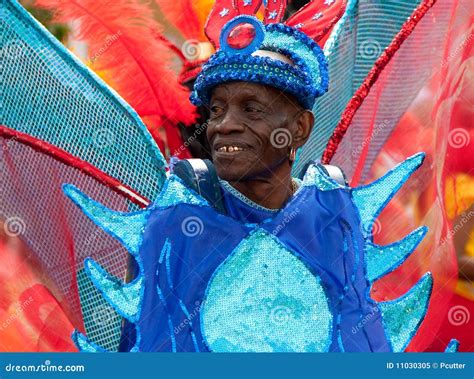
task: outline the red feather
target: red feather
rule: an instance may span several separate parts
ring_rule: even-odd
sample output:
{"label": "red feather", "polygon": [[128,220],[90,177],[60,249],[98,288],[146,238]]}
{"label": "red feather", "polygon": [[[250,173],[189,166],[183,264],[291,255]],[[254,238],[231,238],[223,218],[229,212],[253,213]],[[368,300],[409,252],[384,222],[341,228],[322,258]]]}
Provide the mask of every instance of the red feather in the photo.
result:
{"label": "red feather", "polygon": [[200,23],[198,18],[192,5],[193,1],[189,0],[155,0],[156,5],[157,4],[168,21],[183,35],[184,39],[188,40],[192,39],[205,40],[203,27]]}
{"label": "red feather", "polygon": [[[36,0],[36,5],[53,11],[57,22],[66,22],[77,21],[79,25],[79,39],[87,42],[90,49],[90,63],[94,70],[106,73],[107,81],[137,112],[142,117],[158,117],[160,124],[167,120],[189,124],[195,121],[195,109],[189,101],[189,91],[178,82],[177,74],[169,68],[174,52],[165,38],[159,25],[153,18],[150,6],[138,0],[101,0],[73,0],[69,1],[51,0]],[[152,130],[161,125],[147,125]]]}

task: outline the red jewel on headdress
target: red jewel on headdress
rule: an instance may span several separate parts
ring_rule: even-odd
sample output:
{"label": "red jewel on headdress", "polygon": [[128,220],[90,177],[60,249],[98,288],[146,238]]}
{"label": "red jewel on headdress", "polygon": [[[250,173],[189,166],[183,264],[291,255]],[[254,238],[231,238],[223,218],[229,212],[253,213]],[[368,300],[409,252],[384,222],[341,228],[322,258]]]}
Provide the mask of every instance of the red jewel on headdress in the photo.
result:
{"label": "red jewel on headdress", "polygon": [[234,49],[242,49],[250,45],[255,38],[256,34],[256,30],[254,26],[248,23],[244,23],[237,26],[230,32],[228,37],[227,42],[230,47]]}

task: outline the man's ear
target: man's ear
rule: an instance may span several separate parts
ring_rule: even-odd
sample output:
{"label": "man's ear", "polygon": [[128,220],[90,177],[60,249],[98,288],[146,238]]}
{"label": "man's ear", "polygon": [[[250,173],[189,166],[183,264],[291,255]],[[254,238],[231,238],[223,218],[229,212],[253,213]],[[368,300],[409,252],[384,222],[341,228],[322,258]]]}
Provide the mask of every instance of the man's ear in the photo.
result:
{"label": "man's ear", "polygon": [[301,110],[298,114],[295,120],[296,125],[296,129],[293,138],[293,147],[298,148],[305,144],[309,137],[313,128],[315,119],[314,114],[309,110]]}

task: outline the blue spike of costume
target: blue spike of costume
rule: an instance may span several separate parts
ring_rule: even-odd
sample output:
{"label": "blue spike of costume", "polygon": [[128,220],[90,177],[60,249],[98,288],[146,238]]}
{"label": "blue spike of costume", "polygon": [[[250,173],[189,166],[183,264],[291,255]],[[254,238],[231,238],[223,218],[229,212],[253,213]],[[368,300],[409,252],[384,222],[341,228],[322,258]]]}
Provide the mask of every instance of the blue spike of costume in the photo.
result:
{"label": "blue spike of costume", "polygon": [[94,284],[101,292],[106,299],[120,315],[129,321],[134,322],[138,321],[140,313],[140,301],[144,287],[144,279],[142,276],[138,276],[132,283],[126,284],[122,283],[119,279],[109,274],[96,262],[91,259],[87,259],[85,262],[86,272],[87,274]]}
{"label": "blue spike of costume", "polygon": [[[266,209],[251,202],[225,182],[221,183],[228,215],[222,215],[173,175],[168,179],[156,201],[144,211],[126,214],[110,211],[71,187],[66,187],[65,191],[85,213],[101,227],[123,243],[135,257],[139,268],[135,281],[128,285],[111,277],[91,260],[87,262],[87,273],[104,296],[118,312],[131,321],[127,327],[128,350],[142,351],[401,351],[407,346],[423,319],[429,302],[432,280],[428,274],[405,295],[398,299],[378,304],[368,296],[372,281],[399,265],[421,241],[426,231],[422,227],[401,241],[384,248],[375,246],[363,226],[370,224],[402,184],[422,162],[422,155],[416,155],[402,163],[372,185],[353,189],[339,185],[330,178],[317,163],[310,167],[299,189],[281,211]],[[85,352],[98,348],[76,333],[75,340],[79,348]],[[129,231],[125,233],[116,228],[120,224]]]}
{"label": "blue spike of costume", "polygon": [[423,278],[404,295],[397,299],[390,301],[379,303],[386,331],[391,345],[394,352],[403,352],[417,331],[426,313],[431,293],[433,280],[431,274],[427,272]]}
{"label": "blue spike of costume", "polygon": [[427,232],[427,227],[420,227],[401,240],[389,245],[381,246],[368,242],[366,246],[366,254],[367,276],[368,280],[372,282],[376,280],[397,268],[414,250],[423,239]]}
{"label": "blue spike of costume", "polygon": [[105,350],[101,347],[91,341],[85,336],[77,330],[72,333],[72,338],[75,344],[81,352],[92,352],[90,353],[99,352],[105,352]]}
{"label": "blue spike of costume", "polygon": [[459,347],[459,341],[455,340],[457,339],[452,339],[448,345],[445,350],[445,352],[452,353],[457,352]]}
{"label": "blue spike of costume", "polygon": [[399,166],[371,184],[354,189],[353,194],[353,200],[360,213],[361,224],[364,232],[367,236],[371,236],[372,227],[373,223],[382,210],[393,196],[402,186],[417,167],[421,165],[424,159],[424,154],[419,153],[407,159],[404,164]]}

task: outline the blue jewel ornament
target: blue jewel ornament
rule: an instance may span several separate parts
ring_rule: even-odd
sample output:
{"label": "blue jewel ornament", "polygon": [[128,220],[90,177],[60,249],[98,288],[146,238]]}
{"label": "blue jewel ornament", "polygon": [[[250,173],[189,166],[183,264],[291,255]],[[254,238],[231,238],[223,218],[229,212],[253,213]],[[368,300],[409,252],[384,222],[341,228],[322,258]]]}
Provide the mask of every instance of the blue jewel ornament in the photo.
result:
{"label": "blue jewel ornament", "polygon": [[[230,55],[235,54],[248,55],[259,49],[260,46],[264,39],[264,35],[265,33],[263,24],[256,17],[247,15],[241,15],[234,18],[225,24],[220,35],[220,50]],[[228,38],[231,32],[240,24],[249,24],[253,26],[256,33],[253,40],[245,47],[241,49],[237,49],[230,46],[228,42]]]}

